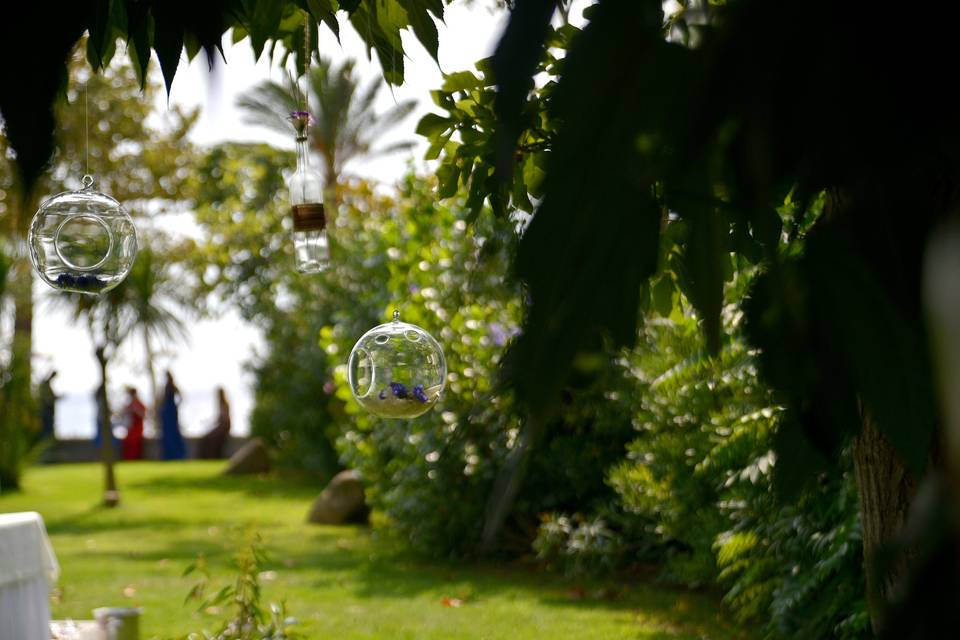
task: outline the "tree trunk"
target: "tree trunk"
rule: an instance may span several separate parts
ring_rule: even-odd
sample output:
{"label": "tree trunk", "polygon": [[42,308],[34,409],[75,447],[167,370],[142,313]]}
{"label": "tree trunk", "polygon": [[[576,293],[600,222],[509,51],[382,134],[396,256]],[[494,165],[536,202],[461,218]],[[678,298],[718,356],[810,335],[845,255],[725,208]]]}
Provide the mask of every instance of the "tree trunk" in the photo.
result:
{"label": "tree trunk", "polygon": [[504,464],[499,470],[486,506],[485,520],[481,536],[480,553],[488,554],[494,551],[507,517],[512,509],[525,477],[528,460],[534,444],[539,438],[543,430],[544,423],[541,417],[531,416],[523,426],[516,448],[511,451]]}
{"label": "tree trunk", "polygon": [[335,222],[336,211],[339,204],[338,193],[337,189],[340,182],[341,177],[336,165],[336,161],[334,157],[326,152],[321,154],[324,167],[324,190],[323,194],[328,226]]}
{"label": "tree trunk", "polygon": [[39,429],[31,388],[32,378],[32,338],[33,304],[32,290],[33,280],[32,266],[29,259],[25,255],[17,258],[13,273],[11,288],[14,307],[14,330],[12,338],[10,369],[18,379],[17,406],[15,410],[23,421],[21,427],[28,430],[28,437],[36,434],[29,431]]}
{"label": "tree trunk", "polygon": [[154,353],[149,333],[144,330],[143,335],[147,373],[148,374],[152,400],[152,406],[151,417],[153,424],[153,437],[156,438],[160,435],[160,419],[159,415],[161,399],[159,397],[159,391],[156,379],[154,360]]}
{"label": "tree trunk", "polygon": [[902,529],[917,487],[916,480],[900,460],[892,446],[877,428],[869,415],[864,414],[861,431],[854,443],[853,454],[855,470],[859,492],[868,603],[874,634],[878,633],[883,624],[883,614],[888,603],[899,597],[913,557],[912,549],[899,549],[891,562],[879,563],[881,552],[888,551]]}
{"label": "tree trunk", "polygon": [[0,429],[0,483],[6,489],[18,489],[24,460],[32,445],[38,438],[41,429],[37,407],[32,393],[32,321],[33,315],[32,292],[32,273],[30,261],[21,255],[17,258],[9,275],[9,292],[14,308],[14,328],[10,348],[10,357],[7,371],[9,378],[3,386],[3,402]]}
{"label": "tree trunk", "polygon": [[114,458],[113,437],[111,425],[109,404],[107,394],[107,360],[103,347],[98,347],[95,354],[100,370],[100,384],[97,391],[97,399],[100,416],[99,425],[99,430],[101,441],[101,458],[104,468],[104,485],[103,504],[108,507],[115,507],[119,502],[120,496],[117,488],[114,470]]}

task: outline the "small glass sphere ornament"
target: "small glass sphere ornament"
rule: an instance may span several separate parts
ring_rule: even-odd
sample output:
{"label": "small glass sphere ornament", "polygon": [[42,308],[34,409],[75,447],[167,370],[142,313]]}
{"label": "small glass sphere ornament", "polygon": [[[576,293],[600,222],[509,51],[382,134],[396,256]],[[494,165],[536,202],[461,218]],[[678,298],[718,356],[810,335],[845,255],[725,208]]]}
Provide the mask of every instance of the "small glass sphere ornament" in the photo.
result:
{"label": "small glass sphere ornament", "polygon": [[361,337],[351,351],[348,363],[348,374],[351,390],[357,402],[369,412],[384,418],[415,418],[429,411],[438,400],[445,386],[447,369],[444,353],[438,342],[421,327],[400,321],[398,311],[394,311],[393,321],[376,326]]}
{"label": "small glass sphere ornament", "polygon": [[132,219],[119,202],[107,195],[93,189],[93,177],[86,175],[82,178],[83,189],[54,195],[41,204],[31,223],[28,238],[33,266],[44,281],[57,290],[94,295],[108,291],[121,283],[131,270],[138,248],[137,235]]}

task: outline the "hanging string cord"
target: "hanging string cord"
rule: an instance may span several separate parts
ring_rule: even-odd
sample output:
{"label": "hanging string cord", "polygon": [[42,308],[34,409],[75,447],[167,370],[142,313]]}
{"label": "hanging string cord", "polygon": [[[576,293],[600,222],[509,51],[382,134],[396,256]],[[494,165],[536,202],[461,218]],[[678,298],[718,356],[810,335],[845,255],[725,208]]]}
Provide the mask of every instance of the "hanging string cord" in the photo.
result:
{"label": "hanging string cord", "polygon": [[84,95],[84,118],[85,140],[85,165],[84,178],[89,177],[89,131],[88,114],[89,110],[88,105],[88,86],[89,78],[84,83],[83,91]]}
{"label": "hanging string cord", "polygon": [[310,47],[311,43],[310,32],[310,15],[304,10],[304,65],[305,75],[308,76],[309,74],[311,59],[311,51]]}
{"label": "hanging string cord", "polygon": [[303,102],[302,110],[306,111],[310,111],[309,99],[309,95],[311,79],[310,80],[311,57],[311,23],[310,14],[304,10],[304,38],[303,42],[304,70],[304,90],[301,94],[301,98]]}

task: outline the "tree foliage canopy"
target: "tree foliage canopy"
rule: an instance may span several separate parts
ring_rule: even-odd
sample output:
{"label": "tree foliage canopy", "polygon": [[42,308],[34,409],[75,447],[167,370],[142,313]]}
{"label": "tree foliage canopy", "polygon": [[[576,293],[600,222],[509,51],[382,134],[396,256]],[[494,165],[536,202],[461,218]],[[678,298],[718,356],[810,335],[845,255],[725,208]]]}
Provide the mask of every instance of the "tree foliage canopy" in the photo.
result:
{"label": "tree foliage canopy", "polygon": [[[661,3],[601,0],[587,10],[585,28],[551,27],[556,3],[546,0],[519,0],[494,58],[478,65],[479,74],[452,74],[434,100],[447,114],[426,116],[419,128],[435,142],[430,152],[443,156],[440,181],[468,184],[476,207],[487,197],[498,212],[536,202],[536,213],[520,244],[516,270],[528,286],[532,305],[511,359],[516,390],[535,412],[549,412],[581,352],[592,350],[600,334],[621,345],[634,343],[639,309],[669,300],[666,272],[695,306],[710,349],[717,353],[723,340],[720,315],[731,259],[764,267],[748,296],[748,336],[763,352],[761,368],[783,402],[795,409],[782,428],[783,478],[806,477],[813,459],[798,455],[801,432],[820,449],[832,449],[860,428],[862,411],[868,412],[914,471],[924,467],[938,416],[932,385],[930,352],[921,307],[922,255],[930,230],[955,207],[960,127],[948,104],[948,19],[922,35],[906,36],[899,13],[885,9],[865,15],[858,7],[822,2],[681,2],[676,14],[666,16]],[[546,74],[547,83],[535,88],[535,75]]]}
{"label": "tree foliage canopy", "polygon": [[[282,63],[293,54],[299,73],[304,73],[308,56],[315,55],[319,22],[328,26],[339,38],[340,22],[344,15],[367,46],[368,53],[375,51],[388,83],[401,84],[404,77],[404,55],[400,31],[410,29],[435,60],[438,53],[438,32],[434,19],[443,20],[445,0],[214,0],[198,2],[187,0],[94,0],[90,2],[57,3],[53,8],[47,4],[21,4],[0,26],[0,107],[6,134],[15,153],[24,185],[29,190],[53,153],[53,102],[64,86],[68,54],[84,34],[88,33],[87,58],[94,71],[105,69],[115,53],[118,39],[125,42],[143,87],[152,54],[157,57],[169,92],[184,49],[191,60],[203,50],[212,64],[217,54],[222,54],[222,37],[232,28],[234,42],[249,36],[256,56],[280,52]],[[29,65],[22,54],[22,30],[24,24],[40,25],[38,46],[30,48]]]}

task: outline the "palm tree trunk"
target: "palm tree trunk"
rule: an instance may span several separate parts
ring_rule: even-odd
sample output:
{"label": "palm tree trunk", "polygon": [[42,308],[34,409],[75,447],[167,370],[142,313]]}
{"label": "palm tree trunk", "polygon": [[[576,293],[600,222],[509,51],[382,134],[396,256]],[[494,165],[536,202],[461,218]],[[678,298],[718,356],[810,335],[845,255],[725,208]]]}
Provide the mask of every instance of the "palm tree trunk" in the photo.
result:
{"label": "palm tree trunk", "polygon": [[0,445],[3,449],[0,464],[0,483],[7,489],[19,488],[23,461],[40,431],[39,417],[32,391],[32,320],[33,316],[32,291],[32,274],[30,262],[23,257],[19,257],[11,271],[9,285],[12,302],[14,306],[14,329],[10,347],[10,358],[8,368],[9,380],[4,386],[3,415],[0,419],[5,423],[0,429],[4,434]]}
{"label": "palm tree trunk", "polygon": [[156,378],[154,359],[154,354],[149,332],[143,330],[143,338],[146,364],[150,387],[152,400],[152,406],[151,415],[153,423],[153,434],[155,439],[159,435],[160,431],[160,420],[159,416],[160,404],[159,391]]}
{"label": "palm tree trunk", "polygon": [[104,467],[104,485],[103,504],[108,507],[113,507],[118,504],[120,498],[114,471],[114,459],[113,436],[110,421],[110,412],[107,394],[107,360],[104,347],[98,347],[95,352],[100,371],[100,384],[97,391],[97,399],[100,416],[99,425],[99,430],[101,442],[101,460]]}
{"label": "palm tree trunk", "polygon": [[324,168],[324,191],[323,195],[328,224],[332,223],[332,219],[336,214],[336,210],[339,203],[337,189],[340,179],[339,171],[337,169],[335,157],[329,153],[322,153],[322,157]]}
{"label": "palm tree trunk", "polygon": [[30,265],[20,257],[9,274],[9,290],[14,310],[14,330],[10,346],[10,358],[7,370],[9,378],[2,388],[3,394],[0,421],[0,485],[4,489],[18,489],[24,460],[35,435],[39,433],[39,422],[31,387],[32,315],[32,298],[28,295],[32,284]]}

